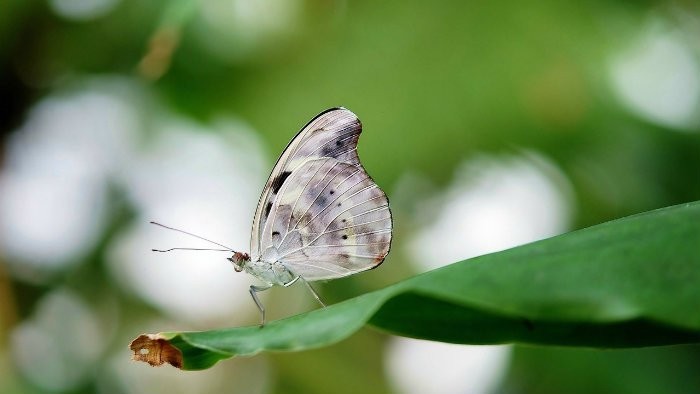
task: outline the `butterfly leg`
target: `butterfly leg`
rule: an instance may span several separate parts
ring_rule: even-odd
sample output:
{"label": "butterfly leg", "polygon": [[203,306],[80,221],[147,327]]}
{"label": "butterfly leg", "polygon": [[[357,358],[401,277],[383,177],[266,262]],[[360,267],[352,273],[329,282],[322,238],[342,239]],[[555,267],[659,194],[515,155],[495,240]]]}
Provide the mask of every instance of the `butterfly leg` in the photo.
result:
{"label": "butterfly leg", "polygon": [[297,275],[295,278],[290,281],[282,285],[285,287],[288,287],[292,285],[301,279],[314,296],[324,308],[325,304],[323,303],[318,295],[308,282],[304,280],[301,276]]}
{"label": "butterfly leg", "polygon": [[294,277],[293,279],[285,284],[284,283],[284,287],[286,287],[290,286],[296,282],[296,281],[301,280],[304,284],[309,290],[317,301],[324,307],[326,306],[320,298],[316,291],[313,288],[301,275],[296,275],[290,268],[285,266],[286,271],[292,276]]}
{"label": "butterfly leg", "polygon": [[259,299],[256,293],[270,289],[273,285],[259,286],[251,285],[249,291],[253,299],[261,313],[261,320],[260,329],[265,325],[265,309],[263,305]]}
{"label": "butterfly leg", "polygon": [[282,285],[285,287],[288,287],[292,285],[297,282],[300,278],[300,276],[296,276],[295,278],[288,282]]}
{"label": "butterfly leg", "polygon": [[326,306],[320,298],[316,291],[313,288],[303,277],[299,276],[298,277],[304,284],[309,290],[313,295],[318,302],[324,307]]}

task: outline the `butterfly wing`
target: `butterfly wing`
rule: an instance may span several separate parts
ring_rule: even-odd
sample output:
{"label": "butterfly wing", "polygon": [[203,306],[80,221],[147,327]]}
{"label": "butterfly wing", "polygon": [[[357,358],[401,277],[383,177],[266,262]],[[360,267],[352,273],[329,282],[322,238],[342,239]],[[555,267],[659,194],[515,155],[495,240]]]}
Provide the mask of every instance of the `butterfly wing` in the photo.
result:
{"label": "butterfly wing", "polygon": [[262,233],[263,259],[282,262],[295,273],[310,281],[342,277],[376,267],[383,261],[389,250],[391,241],[392,221],[387,199],[383,192],[360,166],[344,163],[332,158],[308,159],[290,176],[281,189]]}
{"label": "butterfly wing", "polygon": [[269,217],[271,209],[278,197],[280,189],[290,175],[306,161],[323,157],[331,157],[346,163],[359,165],[359,158],[356,151],[356,147],[362,128],[360,121],[352,112],[344,108],[332,108],[321,113],[308,122],[292,140],[285,149],[275,165],[260,197],[254,218],[251,239],[251,256],[255,261],[262,253],[261,244],[262,232]]}
{"label": "butterfly wing", "polygon": [[[260,216],[259,228],[253,228],[258,237],[258,250],[263,260],[281,261],[295,273],[310,281],[342,277],[373,268],[380,264],[389,251],[391,241],[392,221],[387,199],[385,195],[364,170],[356,153],[356,146],[361,128],[359,121],[351,112],[344,109],[338,109],[325,112],[310,122],[291,143],[278,162],[269,181],[270,189],[263,193],[256,217]],[[277,168],[282,161],[294,164],[287,167]],[[288,171],[281,182],[275,179]],[[320,130],[309,125],[323,124]]]}

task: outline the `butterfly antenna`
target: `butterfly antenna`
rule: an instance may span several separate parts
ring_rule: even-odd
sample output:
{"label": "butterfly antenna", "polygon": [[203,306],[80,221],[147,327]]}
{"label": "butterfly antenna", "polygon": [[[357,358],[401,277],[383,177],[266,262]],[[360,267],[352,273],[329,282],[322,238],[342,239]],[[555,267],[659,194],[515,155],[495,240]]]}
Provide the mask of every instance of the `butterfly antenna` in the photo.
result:
{"label": "butterfly antenna", "polygon": [[[154,221],[150,221],[150,223],[170,230],[186,234],[191,236],[208,242],[222,247],[227,249],[224,251],[236,252],[232,248],[217,242],[208,239],[203,237],[183,230],[167,226]],[[153,249],[153,251],[165,252],[166,251],[182,249],[189,250],[200,250],[193,248],[174,248],[166,250],[159,250]],[[207,249],[210,250],[212,249]]]}
{"label": "butterfly antenna", "polygon": [[183,250],[204,251],[222,251],[229,252],[232,250],[226,249],[221,249],[201,248],[189,248],[175,247],[177,248],[164,249],[166,250],[158,249],[151,249],[152,251],[157,252],[168,252],[176,250]]}

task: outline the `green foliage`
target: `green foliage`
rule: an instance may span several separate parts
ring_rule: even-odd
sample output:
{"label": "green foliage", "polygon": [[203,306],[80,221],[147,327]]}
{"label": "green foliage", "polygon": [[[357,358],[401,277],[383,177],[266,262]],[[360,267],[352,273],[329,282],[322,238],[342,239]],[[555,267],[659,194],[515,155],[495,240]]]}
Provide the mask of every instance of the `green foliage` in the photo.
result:
{"label": "green foliage", "polygon": [[[675,222],[659,219],[647,221],[657,234],[638,237],[616,232],[630,228],[613,223],[608,236],[599,228],[460,263],[313,313],[258,327],[234,329],[225,339],[212,333],[174,335],[173,343],[184,352],[185,368],[202,367],[236,354],[317,347],[352,336],[339,344],[299,353],[275,352],[231,360],[199,374],[173,374],[130,363],[123,353],[125,339],[148,330],[198,330],[258,320],[243,288],[213,298],[171,284],[193,265],[226,264],[219,255],[191,254],[160,269],[150,247],[197,245],[155,241],[141,225],[156,218],[240,247],[249,239],[224,239],[240,222],[247,228],[258,196],[226,201],[243,213],[207,216],[208,203],[197,198],[187,203],[178,191],[198,186],[174,177],[167,188],[156,186],[170,175],[146,173],[133,158],[160,152],[159,133],[177,131],[181,126],[225,138],[240,130],[267,155],[235,169],[251,176],[243,183],[221,166],[220,182],[257,194],[265,179],[253,180],[258,167],[263,178],[298,127],[323,108],[342,105],[358,113],[365,127],[359,149],[364,166],[390,197],[396,221],[394,250],[382,269],[323,285],[324,300],[343,300],[415,275],[414,239],[439,224],[440,204],[473,184],[461,176],[483,157],[500,166],[525,155],[547,164],[537,171],[553,180],[567,202],[557,233],[700,198],[700,133],[698,97],[697,2],[564,2],[284,1],[69,1],[7,0],[0,11],[0,90],[8,99],[0,109],[1,181],[18,180],[37,189],[21,193],[19,208],[3,209],[2,220],[13,217],[39,231],[5,225],[0,253],[0,392],[66,393],[175,391],[302,393],[386,393],[398,390],[396,381],[420,376],[392,375],[393,353],[407,342],[394,340],[383,332],[471,343],[565,343],[581,347],[513,346],[504,378],[492,392],[649,394],[700,392],[700,344],[601,351],[597,348],[688,342],[684,335],[697,333],[697,312],[687,306],[698,288],[691,249],[698,235],[683,235]],[[165,216],[153,217],[121,173],[94,181],[114,188],[107,199],[86,181],[114,155],[118,165],[155,181],[148,186]],[[60,210],[46,212],[39,196],[73,195],[97,225],[75,256],[65,261],[54,247],[77,235],[80,214],[61,204]],[[265,301],[272,318],[304,309],[302,288],[270,290]],[[498,223],[502,213],[535,237],[542,223],[510,215],[509,204],[499,204],[490,222],[491,238],[507,238],[521,229]],[[177,172],[196,161],[193,146],[177,144],[178,159],[156,160]],[[125,141],[134,137],[133,153],[121,157],[121,145],[96,139],[119,128]],[[76,186],[64,180],[81,154],[90,159]],[[144,270],[137,275],[155,285],[147,293],[121,268],[136,265]],[[202,318],[192,310],[215,301],[225,304],[223,313]],[[184,205],[201,211],[202,226],[179,222]],[[161,302],[169,293],[191,297],[177,307]],[[118,120],[90,108],[95,103],[108,103],[107,115],[124,112]],[[1,201],[23,189],[0,186]],[[216,283],[204,270],[191,283]],[[70,319],[64,311],[73,304],[85,311]],[[17,245],[27,245],[38,253],[14,254]],[[97,347],[87,322],[102,333]],[[619,85],[622,79],[632,83],[634,93]],[[201,348],[203,339],[223,352]],[[226,145],[221,148],[234,158],[239,152]],[[483,231],[471,221],[462,228]],[[450,224],[465,219],[455,211]],[[366,322],[379,330],[358,330]]]}
{"label": "green foliage", "polygon": [[167,333],[162,335],[183,353],[183,369],[204,369],[227,357],[252,355],[262,351],[296,351],[330,345],[346,338],[368,323],[376,328],[400,335],[438,341],[469,344],[519,343],[610,348],[642,347],[700,342],[700,314],[697,309],[700,298],[700,201],[628,217],[508,250],[460,262],[331,306],[270,323],[263,328],[246,327],[200,332]]}

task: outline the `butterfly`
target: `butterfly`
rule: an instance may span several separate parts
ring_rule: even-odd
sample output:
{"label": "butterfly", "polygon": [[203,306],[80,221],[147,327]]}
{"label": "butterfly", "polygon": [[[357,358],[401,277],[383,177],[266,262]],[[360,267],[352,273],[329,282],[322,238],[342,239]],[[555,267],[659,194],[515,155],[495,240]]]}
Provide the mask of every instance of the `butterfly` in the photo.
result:
{"label": "butterfly", "polygon": [[[152,222],[157,225],[188,234],[224,247],[234,253],[229,259],[237,272],[246,272],[260,280],[263,285],[251,285],[249,291],[261,314],[261,328],[265,323],[265,308],[256,294],[277,285],[287,287],[299,281],[305,285],[320,304],[325,306],[309,282],[341,278],[374,268],[381,264],[389,252],[392,238],[392,217],[387,197],[362,167],[356,149],[362,126],[356,115],[345,108],[339,107],[323,111],[308,122],[287,146],[275,165],[260,197],[254,217],[249,254],[235,251],[223,245],[190,233]],[[188,248],[174,248],[158,252]]]}

